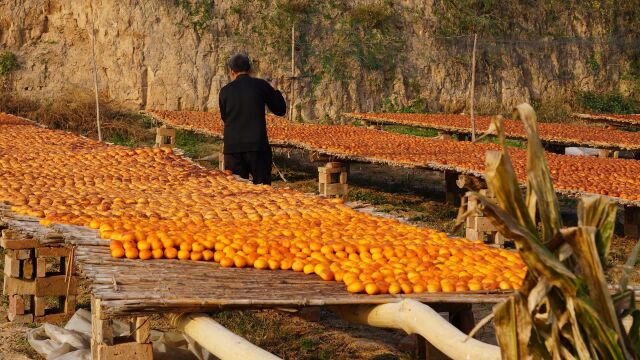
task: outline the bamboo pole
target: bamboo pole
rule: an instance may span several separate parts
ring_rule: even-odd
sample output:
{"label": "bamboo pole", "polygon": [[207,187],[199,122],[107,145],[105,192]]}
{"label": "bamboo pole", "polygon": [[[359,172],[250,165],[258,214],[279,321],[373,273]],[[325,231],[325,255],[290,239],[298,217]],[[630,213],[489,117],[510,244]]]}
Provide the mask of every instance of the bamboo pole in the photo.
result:
{"label": "bamboo pole", "polygon": [[333,307],[332,309],[342,317],[349,321],[378,327],[400,329],[404,330],[409,334],[418,334],[447,356],[455,360],[460,359],[494,360],[501,358],[500,347],[484,343],[472,338],[467,339],[467,335],[456,328],[430,307],[415,300],[406,299],[400,302],[375,306],[367,305],[360,305],[344,307]]}
{"label": "bamboo pole", "polygon": [[205,314],[199,314],[171,314],[168,316],[171,321],[172,325],[182,331],[218,358],[223,360],[228,359],[236,359],[275,360],[280,358],[251,343],[245,339],[233,333]]}
{"label": "bamboo pole", "polygon": [[95,40],[96,33],[95,26],[95,22],[93,8],[93,1],[91,1],[91,19],[92,19],[91,23],[92,29],[91,28],[92,48],[92,58],[94,81],[94,85],[96,108],[96,119],[98,136],[98,140],[102,143],[102,137],[100,117],[99,98],[99,89],[97,67],[96,61]]}
{"label": "bamboo pole", "polygon": [[293,117],[295,98],[295,22],[291,29],[291,78],[290,101],[290,105],[289,120],[292,121]]}
{"label": "bamboo pole", "polygon": [[476,126],[474,109],[475,93],[475,83],[476,61],[477,34],[474,35],[474,39],[472,55],[472,71],[470,95],[470,107],[471,107],[470,111],[471,117],[472,141],[475,142],[476,140]]}

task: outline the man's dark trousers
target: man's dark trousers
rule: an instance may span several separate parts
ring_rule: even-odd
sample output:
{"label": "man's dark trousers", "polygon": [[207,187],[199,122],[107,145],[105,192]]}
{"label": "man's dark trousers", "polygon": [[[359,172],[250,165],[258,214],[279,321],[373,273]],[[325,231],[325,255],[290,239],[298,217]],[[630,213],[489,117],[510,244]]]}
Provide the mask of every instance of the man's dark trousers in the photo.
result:
{"label": "man's dark trousers", "polygon": [[256,151],[233,153],[224,153],[224,162],[225,170],[229,170],[234,174],[246,179],[251,175],[253,179],[253,184],[262,184],[271,185],[272,153],[270,148],[268,151]]}

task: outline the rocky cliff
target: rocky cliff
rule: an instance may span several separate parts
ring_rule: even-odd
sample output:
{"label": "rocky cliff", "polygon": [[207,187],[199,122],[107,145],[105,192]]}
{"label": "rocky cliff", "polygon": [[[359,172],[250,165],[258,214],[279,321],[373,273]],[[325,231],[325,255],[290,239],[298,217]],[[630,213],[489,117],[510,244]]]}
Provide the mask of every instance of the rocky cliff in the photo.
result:
{"label": "rocky cliff", "polygon": [[333,117],[343,111],[370,111],[416,104],[432,111],[465,111],[467,106],[473,33],[478,33],[477,104],[482,109],[506,108],[521,101],[541,101],[573,96],[577,90],[620,91],[630,93],[637,91],[635,67],[640,63],[637,47],[639,1],[556,1],[534,2],[461,0],[387,1],[231,0],[210,1],[144,0],[5,0],[0,3],[0,50],[15,52],[21,66],[7,80],[17,93],[40,99],[53,99],[67,87],[93,88],[92,42],[91,29],[95,27],[96,61],[101,94],[134,109],[154,108],[175,109],[216,109],[218,90],[229,80],[224,67],[225,59],[234,51],[247,51],[254,59],[258,75],[273,77],[275,85],[290,93],[290,26],[296,23],[296,119],[312,120]]}

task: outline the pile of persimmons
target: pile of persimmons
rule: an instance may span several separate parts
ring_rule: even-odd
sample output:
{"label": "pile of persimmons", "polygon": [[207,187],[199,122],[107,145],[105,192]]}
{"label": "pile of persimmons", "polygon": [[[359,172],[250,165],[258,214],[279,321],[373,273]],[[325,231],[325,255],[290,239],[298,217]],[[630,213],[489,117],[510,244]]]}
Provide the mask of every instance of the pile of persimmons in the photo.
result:
{"label": "pile of persimmons", "polygon": [[12,116],[0,114],[0,201],[8,202],[13,212],[42,218],[42,225],[62,223],[96,228],[102,238],[109,239],[112,257],[137,260],[170,259],[177,261],[210,261],[228,267],[297,271],[318,276],[324,280],[343,282],[349,292],[374,294],[511,289],[519,287],[526,270],[517,253],[458,238],[450,238],[444,233],[358,212],[343,204],[290,190],[254,185],[219,171],[203,169],[163,148],[129,148],[104,144],[64,132],[44,129]]}

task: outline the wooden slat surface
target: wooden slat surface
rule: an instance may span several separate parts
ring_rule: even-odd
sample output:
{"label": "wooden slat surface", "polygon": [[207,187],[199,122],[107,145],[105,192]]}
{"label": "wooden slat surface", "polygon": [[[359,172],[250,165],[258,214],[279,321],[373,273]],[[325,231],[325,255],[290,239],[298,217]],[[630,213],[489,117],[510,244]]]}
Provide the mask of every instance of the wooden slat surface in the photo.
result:
{"label": "wooden slat surface", "polygon": [[103,317],[108,317],[145,314],[161,312],[189,312],[247,308],[292,307],[330,305],[379,304],[399,301],[406,297],[432,304],[449,303],[496,303],[504,300],[508,294],[503,292],[427,293],[398,296],[390,295],[356,295],[348,293],[343,285],[336,282],[325,282],[316,277],[290,271],[273,271],[252,269],[222,268],[216,263],[173,260],[139,260],[117,259],[111,257],[107,240],[99,239],[97,231],[82,227],[66,225],[55,225],[44,228],[33,218],[13,214],[4,206],[0,206],[0,218],[6,222],[10,230],[30,234],[38,239],[62,235],[67,245],[75,246],[75,261],[82,275],[88,279],[92,295],[101,300]]}

